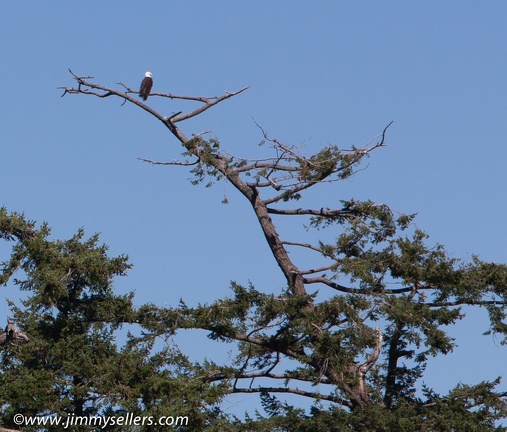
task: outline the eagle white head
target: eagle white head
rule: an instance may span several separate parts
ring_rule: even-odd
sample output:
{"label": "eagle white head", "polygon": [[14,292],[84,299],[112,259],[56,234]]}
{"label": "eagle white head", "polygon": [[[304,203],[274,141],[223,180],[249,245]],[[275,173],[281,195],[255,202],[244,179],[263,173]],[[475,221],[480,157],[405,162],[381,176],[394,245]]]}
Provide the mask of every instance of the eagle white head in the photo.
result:
{"label": "eagle white head", "polygon": [[146,72],[145,73],[145,77],[151,78],[152,77],[152,73],[148,71]]}

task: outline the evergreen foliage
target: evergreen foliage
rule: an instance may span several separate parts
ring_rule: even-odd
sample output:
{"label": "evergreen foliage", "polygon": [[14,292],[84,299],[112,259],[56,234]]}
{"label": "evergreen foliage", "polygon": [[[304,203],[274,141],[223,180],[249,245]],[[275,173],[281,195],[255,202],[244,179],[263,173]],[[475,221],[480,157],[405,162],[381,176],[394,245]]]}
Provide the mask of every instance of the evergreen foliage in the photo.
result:
{"label": "evergreen foliage", "polygon": [[[253,211],[272,254],[287,282],[285,289],[268,293],[232,281],[230,295],[208,304],[187,305],[184,301],[167,309],[150,303],[134,308],[132,294],[115,295],[112,284],[115,277],[124,276],[130,267],[126,256],[110,258],[96,236],[86,239],[82,230],[67,241],[51,240],[48,225],[37,227],[21,215],[0,211],[0,239],[11,245],[11,257],[2,263],[1,283],[14,283],[30,294],[21,306],[11,303],[14,319],[31,341],[5,344],[0,353],[0,417],[5,425],[12,426],[13,414],[118,415],[128,412],[140,415],[188,416],[189,422],[177,430],[250,431],[505,431],[507,393],[501,379],[475,384],[459,383],[444,396],[425,386],[419,391],[427,363],[434,357],[449,354],[456,345],[447,328],[467,318],[467,311],[482,306],[489,312],[484,333],[497,336],[503,345],[507,344],[507,265],[484,262],[474,256],[469,262],[450,257],[442,245],[430,245],[427,234],[413,226],[414,215],[397,215],[387,205],[345,197],[331,208],[310,209],[291,207],[310,188],[350,178],[369,154],[385,144],[385,129],[378,142],[366,148],[343,149],[330,144],[309,157],[261,132],[275,155],[257,160],[241,159],[220,151],[220,143],[197,135],[188,140],[176,124],[194,116],[239,92],[217,98],[179,97],[201,102],[203,108],[166,118],[125,92],[99,85],[73,74],[79,87],[65,89],[65,93],[122,98],[153,114],[182,143],[184,160],[163,164],[189,166],[193,183],[211,185],[220,178],[231,183]],[[216,343],[233,345],[235,356],[228,364],[215,363],[211,357],[198,363],[168,343],[157,344],[186,329],[202,330]],[[317,231],[321,240],[313,244],[281,239],[271,217],[305,216],[309,228]],[[239,418],[222,411],[221,401],[234,392],[261,399],[262,409]],[[310,268],[287,252],[298,249],[319,256],[323,265]],[[117,345],[118,330],[126,325],[130,331],[124,344]],[[158,430],[152,426],[140,426],[131,430]],[[98,430],[128,430],[117,426]],[[160,94],[175,100],[178,96]]]}

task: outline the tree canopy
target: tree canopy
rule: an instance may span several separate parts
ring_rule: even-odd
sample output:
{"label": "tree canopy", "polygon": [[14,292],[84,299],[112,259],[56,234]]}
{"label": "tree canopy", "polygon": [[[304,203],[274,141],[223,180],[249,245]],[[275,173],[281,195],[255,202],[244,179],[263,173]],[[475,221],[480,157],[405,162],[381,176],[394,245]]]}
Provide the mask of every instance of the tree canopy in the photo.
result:
{"label": "tree canopy", "polygon": [[[188,167],[195,185],[227,181],[239,192],[259,222],[259,235],[263,236],[286,283],[284,289],[264,292],[251,285],[231,282],[230,295],[208,304],[188,305],[183,301],[169,308],[152,303],[134,307],[133,294],[118,296],[113,289],[113,278],[125,275],[130,266],[126,256],[111,258],[97,236],[86,239],[83,230],[67,241],[51,240],[48,225],[38,227],[19,214],[0,213],[0,239],[12,245],[11,257],[2,264],[1,282],[13,282],[31,295],[20,306],[12,304],[13,316],[29,341],[9,341],[1,351],[0,381],[1,420],[11,428],[14,414],[39,415],[118,415],[129,412],[141,415],[188,416],[189,423],[178,430],[403,431],[466,431],[507,430],[499,421],[507,417],[507,393],[499,378],[470,385],[459,383],[445,395],[431,388],[418,386],[430,358],[451,353],[456,343],[446,329],[466,317],[469,308],[485,307],[489,317],[484,329],[506,345],[507,265],[485,262],[474,256],[469,262],[450,256],[442,245],[430,243],[427,234],[413,224],[415,216],[398,213],[386,205],[344,196],[316,208],[299,206],[310,188],[329,187],[352,176],[372,153],[387,144],[388,125],[368,146],[344,148],[329,144],[309,155],[272,137],[259,125],[266,155],[261,159],[239,157],[221,150],[221,142],[204,134],[185,135],[179,124],[246,90],[227,93],[219,97],[186,96],[155,92],[149,96],[201,104],[193,110],[164,116],[136,97],[138,92],[121,83],[119,88],[106,87],[70,72],[77,85],[64,88],[64,95],[86,95],[100,98],[117,97],[140,108],[161,122],[182,148],[182,160],[172,162],[143,160],[147,163]],[[204,331],[213,340],[234,345],[235,358],[224,364],[210,357],[203,361],[195,361],[170,343],[156,344],[187,328]],[[263,408],[240,418],[221,410],[221,402],[234,392],[259,397]],[[289,217],[301,218],[318,240],[312,243],[296,238],[283,238],[276,226]],[[117,330],[124,325],[131,330],[122,346],[117,341]],[[289,403],[284,396],[293,394],[299,402]],[[252,273],[261,270],[252,265]]]}

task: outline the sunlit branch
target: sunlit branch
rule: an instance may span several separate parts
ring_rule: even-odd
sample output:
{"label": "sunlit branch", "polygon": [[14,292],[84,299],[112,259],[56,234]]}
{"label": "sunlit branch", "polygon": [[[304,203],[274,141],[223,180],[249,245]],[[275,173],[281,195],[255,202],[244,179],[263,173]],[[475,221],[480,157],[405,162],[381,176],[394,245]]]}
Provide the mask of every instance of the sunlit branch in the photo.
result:
{"label": "sunlit branch", "polygon": [[378,360],[381,350],[382,346],[383,336],[381,330],[378,325],[376,328],[376,344],[373,352],[369,355],[364,363],[360,365],[358,369],[360,370],[363,375],[370,369],[375,365]]}
{"label": "sunlit branch", "polygon": [[162,165],[183,166],[193,166],[198,164],[199,162],[198,160],[193,162],[183,162],[179,161],[165,162],[154,161],[149,159],[141,158],[137,158],[138,160],[155,165]]}
{"label": "sunlit branch", "polygon": [[23,432],[19,430],[9,429],[1,427],[0,428],[0,432]]}
{"label": "sunlit branch", "polygon": [[255,188],[263,188],[270,187],[275,189],[276,190],[280,190],[281,187],[277,185],[275,181],[266,181],[264,182],[249,182],[245,183],[250,187]]}
{"label": "sunlit branch", "polygon": [[493,305],[498,306],[507,306],[507,300],[458,300],[453,302],[445,302],[423,303],[427,306],[432,307],[450,307],[464,305],[470,305],[489,306]]}
{"label": "sunlit branch", "polygon": [[301,271],[302,276],[303,275],[319,273],[326,271],[333,270],[336,268],[337,264],[336,263],[321,267],[318,268]]}
{"label": "sunlit branch", "polygon": [[283,245],[296,246],[306,248],[314,251],[319,253],[328,258],[335,260],[337,260],[337,259],[334,255],[324,251],[320,248],[319,248],[307,243],[294,242],[288,241],[283,241]]}
{"label": "sunlit branch", "polygon": [[315,392],[311,392],[302,390],[296,388],[284,387],[259,387],[257,388],[233,388],[232,392],[235,393],[289,393],[306,397],[334,402],[348,407],[352,407],[352,404],[346,400],[339,398],[335,396],[327,395]]}
{"label": "sunlit branch", "polygon": [[[235,376],[234,386],[235,388],[237,383],[241,380],[251,380],[252,382],[256,379],[265,378],[276,380],[294,381],[298,381],[315,384],[315,377],[306,377],[299,375],[301,374],[285,373],[274,374],[267,371],[266,372],[250,373],[241,373]],[[206,378],[206,381],[211,382],[222,381],[229,378],[224,374],[222,373],[218,373]],[[319,384],[332,384],[330,380],[324,376],[319,379]],[[278,362],[273,365],[277,366]]]}
{"label": "sunlit branch", "polygon": [[283,165],[278,165],[274,162],[261,162],[259,163],[255,163],[248,165],[240,166],[236,168],[237,172],[245,172],[255,170],[260,170],[267,169],[279,171],[297,172],[301,169],[295,166]]}
{"label": "sunlit branch", "polygon": [[325,209],[304,209],[300,208],[296,209],[276,209],[268,206],[268,212],[272,214],[281,215],[309,215],[327,217],[331,218],[340,217],[346,217],[358,213],[351,210]]}

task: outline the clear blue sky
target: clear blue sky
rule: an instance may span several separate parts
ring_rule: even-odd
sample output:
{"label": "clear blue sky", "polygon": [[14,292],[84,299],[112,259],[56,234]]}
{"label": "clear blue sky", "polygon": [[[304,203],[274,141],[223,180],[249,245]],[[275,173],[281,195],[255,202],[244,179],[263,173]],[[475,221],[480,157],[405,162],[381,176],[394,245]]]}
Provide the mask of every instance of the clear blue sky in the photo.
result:
{"label": "clear blue sky", "polygon": [[[90,234],[99,232],[114,254],[127,253],[135,266],[128,277],[116,282],[119,292],[135,290],[137,304],[148,302],[170,306],[183,297],[190,303],[212,301],[228,293],[229,279],[245,284],[250,280],[260,289],[278,291],[284,283],[247,206],[229,184],[219,184],[211,189],[191,186],[184,168],[153,167],[138,161],[137,157],[170,161],[180,156],[180,146],[160,124],[143,112],[116,100],[62,95],[57,86],[73,85],[67,68],[111,87],[120,81],[136,89],[147,69],[153,72],[154,91],[211,96],[251,85],[249,91],[180,126],[187,135],[211,129],[222,142],[222,149],[238,156],[259,155],[261,137],[252,117],[275,137],[288,144],[305,146],[309,153],[330,142],[344,147],[364,145],[391,121],[387,144],[368,160],[369,168],[314,200],[321,206],[338,207],[338,199],[370,198],[405,213],[418,212],[417,225],[431,234],[431,242],[443,243],[454,256],[469,259],[475,253],[485,260],[505,262],[506,221],[507,87],[507,3],[460,1],[317,2],[285,1],[86,2],[45,2],[3,2],[0,6],[2,92],[0,102],[2,165],[0,172],[0,204],[53,227],[54,238],[68,238],[81,226]],[[443,392],[461,381],[468,384],[502,375],[507,379],[507,350],[490,337],[478,337],[487,328],[480,313],[453,330],[460,346],[453,355],[430,362],[425,382]],[[149,104],[166,115],[193,107],[180,101],[151,99]],[[5,297],[15,299],[18,293],[7,287],[0,299],[0,322],[8,313]],[[292,222],[286,233],[297,234]],[[219,204],[225,194],[231,204]]]}

